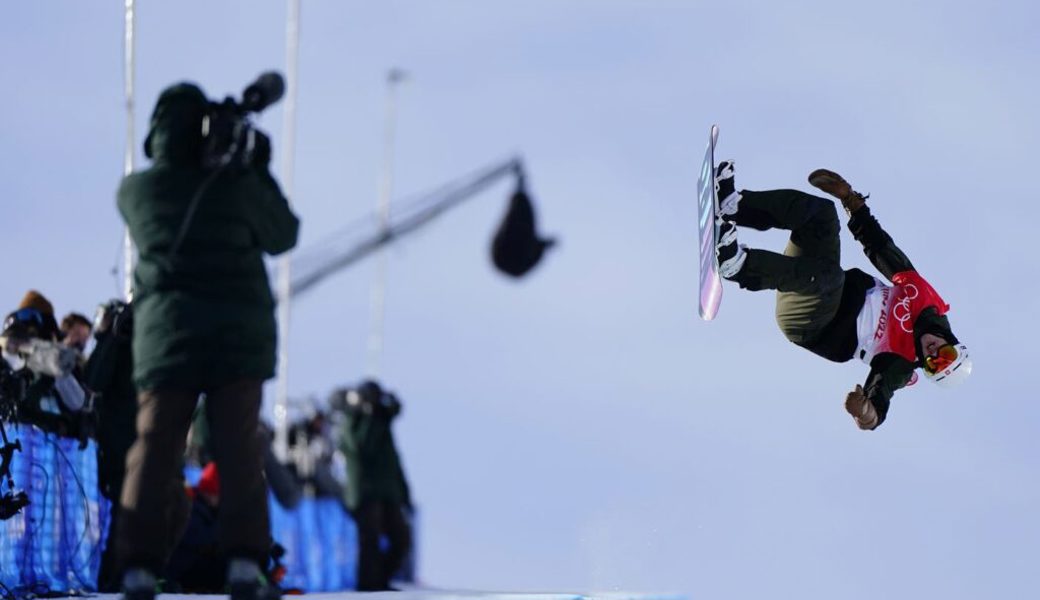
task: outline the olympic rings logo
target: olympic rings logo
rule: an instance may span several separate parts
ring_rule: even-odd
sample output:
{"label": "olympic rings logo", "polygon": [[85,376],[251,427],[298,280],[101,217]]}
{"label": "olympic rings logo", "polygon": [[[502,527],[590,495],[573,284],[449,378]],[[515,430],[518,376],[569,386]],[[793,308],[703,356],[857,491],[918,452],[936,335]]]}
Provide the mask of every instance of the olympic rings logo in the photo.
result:
{"label": "olympic rings logo", "polygon": [[919,296],[919,289],[913,284],[906,284],[903,288],[905,296],[893,306],[892,312],[893,316],[899,323],[902,330],[907,333],[912,333],[913,329],[911,319],[912,318],[911,301],[915,299]]}

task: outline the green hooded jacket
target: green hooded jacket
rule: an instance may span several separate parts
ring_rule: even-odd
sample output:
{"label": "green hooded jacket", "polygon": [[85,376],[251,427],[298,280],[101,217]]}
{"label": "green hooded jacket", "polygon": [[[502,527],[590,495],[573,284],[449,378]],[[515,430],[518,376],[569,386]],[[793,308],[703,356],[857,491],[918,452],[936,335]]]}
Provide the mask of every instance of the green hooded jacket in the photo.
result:
{"label": "green hooded jacket", "polygon": [[346,460],[348,480],[344,500],[350,510],[357,510],[362,503],[372,501],[389,503],[411,507],[410,489],[397,451],[391,425],[400,410],[400,404],[395,398],[388,404],[383,404],[384,393],[377,383],[365,383],[358,389],[365,401],[354,405],[346,404],[345,420],[340,441],[340,448]]}
{"label": "green hooded jacket", "polygon": [[214,177],[201,197],[177,253],[170,252],[194,195],[214,171],[201,168],[202,122],[209,103],[200,89],[192,84],[179,84],[164,91],[155,107],[144,153],[154,160],[151,167],[123,178],[116,201],[140,255],[134,274],[134,327],[133,344],[134,382],[140,390],[169,389],[204,389],[242,379],[268,379],[274,375],[276,338],[273,300],[263,254],[278,255],[296,245],[299,223],[268,170],[269,146],[252,168],[226,168]]}

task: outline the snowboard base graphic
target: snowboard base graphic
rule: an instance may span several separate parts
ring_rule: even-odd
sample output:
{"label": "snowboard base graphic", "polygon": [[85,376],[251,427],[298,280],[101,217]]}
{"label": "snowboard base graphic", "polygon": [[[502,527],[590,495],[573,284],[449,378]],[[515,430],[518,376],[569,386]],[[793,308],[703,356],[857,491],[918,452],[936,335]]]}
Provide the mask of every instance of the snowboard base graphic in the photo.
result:
{"label": "snowboard base graphic", "polygon": [[715,248],[719,233],[719,226],[716,215],[720,212],[714,180],[715,165],[714,152],[718,137],[719,129],[717,125],[713,125],[710,131],[709,140],[702,163],[698,183],[698,216],[700,251],[699,314],[703,320],[713,320],[717,314],[720,306],[722,294],[722,279],[720,275]]}

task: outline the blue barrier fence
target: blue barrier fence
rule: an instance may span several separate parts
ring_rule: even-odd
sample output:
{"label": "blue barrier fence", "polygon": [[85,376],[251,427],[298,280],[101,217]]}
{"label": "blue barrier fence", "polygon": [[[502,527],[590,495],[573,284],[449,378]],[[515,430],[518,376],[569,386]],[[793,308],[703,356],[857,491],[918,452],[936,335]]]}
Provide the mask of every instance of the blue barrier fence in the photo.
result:
{"label": "blue barrier fence", "polygon": [[92,442],[85,450],[80,450],[77,441],[46,433],[27,425],[7,424],[9,437],[20,439],[22,450],[14,454],[11,470],[15,483],[29,494],[30,504],[12,518],[0,523],[0,582],[14,593],[38,593],[59,591],[94,590],[108,522],[109,506],[97,490],[96,450]]}
{"label": "blue barrier fence", "polygon": [[[32,426],[7,424],[9,437],[21,439],[22,451],[14,454],[12,473],[16,484],[28,493],[31,503],[13,518],[0,522],[0,584],[18,595],[54,592],[95,591],[97,575],[108,529],[109,505],[97,488],[96,449],[92,441],[84,450],[79,450],[77,441],[46,433]],[[306,498],[292,511],[284,509],[271,497],[270,504],[272,536],[287,549],[283,562],[287,570],[283,586],[314,592],[346,590],[354,588],[357,554],[356,529],[353,521],[334,498]]]}

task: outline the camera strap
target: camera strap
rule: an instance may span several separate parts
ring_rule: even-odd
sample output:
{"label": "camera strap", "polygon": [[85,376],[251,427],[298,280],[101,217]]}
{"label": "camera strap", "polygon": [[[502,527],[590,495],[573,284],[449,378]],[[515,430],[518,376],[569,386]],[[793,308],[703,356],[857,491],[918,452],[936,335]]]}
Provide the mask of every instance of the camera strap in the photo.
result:
{"label": "camera strap", "polygon": [[213,170],[199,186],[189,204],[182,222],[175,239],[171,246],[168,257],[172,258],[178,253],[193,220],[194,216],[202,197],[220,174],[225,170],[227,165],[223,165],[218,168]]}

